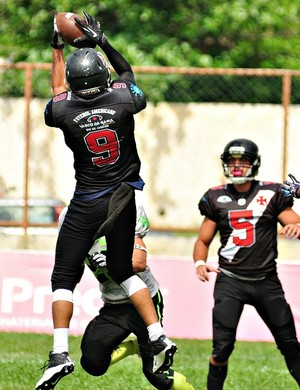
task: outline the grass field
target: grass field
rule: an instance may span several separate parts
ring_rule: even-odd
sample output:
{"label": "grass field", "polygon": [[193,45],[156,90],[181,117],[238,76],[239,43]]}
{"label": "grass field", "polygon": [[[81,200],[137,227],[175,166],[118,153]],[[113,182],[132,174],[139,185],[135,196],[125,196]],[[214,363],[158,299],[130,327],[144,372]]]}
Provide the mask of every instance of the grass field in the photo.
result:
{"label": "grass field", "polygon": [[[288,372],[283,358],[273,343],[236,342],[236,347],[231,357],[229,371],[224,390],[297,390],[298,386]],[[0,348],[1,352],[0,365],[0,390],[33,390],[42,373],[39,369],[47,358],[48,353],[52,345],[52,335],[0,333]],[[141,362],[138,356],[131,356],[112,366],[104,376],[99,378],[88,376],[79,365],[80,353],[80,337],[70,337],[70,353],[75,365],[75,373],[62,379],[56,387],[57,390],[150,390],[154,388],[146,381],[141,371]],[[208,361],[211,350],[211,341],[175,339],[180,352],[175,356],[174,369],[187,376],[196,390],[205,390]]]}

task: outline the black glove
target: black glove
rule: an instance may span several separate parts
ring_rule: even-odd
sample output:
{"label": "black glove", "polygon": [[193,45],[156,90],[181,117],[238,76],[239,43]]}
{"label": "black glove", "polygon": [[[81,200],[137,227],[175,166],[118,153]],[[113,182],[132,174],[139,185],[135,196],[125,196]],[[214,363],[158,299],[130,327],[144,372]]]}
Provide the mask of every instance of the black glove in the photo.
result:
{"label": "black glove", "polygon": [[300,182],[291,174],[287,175],[289,176],[292,181],[293,182],[286,180],[282,183],[284,183],[281,187],[281,192],[282,190],[283,194],[285,197],[292,196],[296,198],[299,198],[297,192],[300,187]]}
{"label": "black glove", "polygon": [[54,23],[53,30],[53,34],[51,46],[52,48],[60,50],[64,49],[64,43],[58,31],[57,26],[56,20],[56,16],[55,14],[53,25]]}
{"label": "black glove", "polygon": [[74,40],[74,43],[92,42],[95,43],[100,46],[100,47],[104,45],[107,40],[105,34],[101,31],[100,26],[100,22],[99,22],[86,12],[84,10],[83,12],[85,16],[86,23],[85,23],[81,20],[79,18],[75,17],[75,22],[84,33],[85,34],[81,37]]}

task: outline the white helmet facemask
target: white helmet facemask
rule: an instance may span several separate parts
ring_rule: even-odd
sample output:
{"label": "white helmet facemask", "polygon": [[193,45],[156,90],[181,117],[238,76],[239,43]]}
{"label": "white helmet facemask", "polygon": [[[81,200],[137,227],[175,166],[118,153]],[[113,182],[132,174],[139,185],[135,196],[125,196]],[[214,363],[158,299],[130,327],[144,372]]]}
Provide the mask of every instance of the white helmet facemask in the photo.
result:
{"label": "white helmet facemask", "polygon": [[[243,184],[249,181],[253,181],[258,172],[259,167],[261,162],[259,153],[257,145],[252,141],[247,139],[239,138],[241,139],[236,139],[228,143],[225,147],[224,151],[221,156],[221,159],[225,177],[229,179],[233,184]],[[241,169],[233,171],[231,163],[229,169],[229,162],[233,159],[240,159],[247,160],[247,165],[241,162]],[[244,168],[242,171],[242,166],[246,169],[246,173],[244,173]]]}
{"label": "white helmet facemask", "polygon": [[228,165],[224,163],[223,166],[225,176],[234,184],[243,184],[247,182],[247,181],[251,181],[254,180],[254,176],[252,174],[252,168],[253,166],[251,165],[244,176],[234,176],[230,171],[230,169]]}

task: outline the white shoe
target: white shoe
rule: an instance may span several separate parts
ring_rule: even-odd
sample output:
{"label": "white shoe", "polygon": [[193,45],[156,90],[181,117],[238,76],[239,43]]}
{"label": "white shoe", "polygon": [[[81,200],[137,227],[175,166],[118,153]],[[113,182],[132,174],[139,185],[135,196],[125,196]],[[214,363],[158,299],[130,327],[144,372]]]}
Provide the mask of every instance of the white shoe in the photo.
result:
{"label": "white shoe", "polygon": [[72,361],[67,352],[60,353],[56,353],[50,352],[49,355],[49,359],[46,363],[44,367],[47,367],[42,377],[36,385],[35,390],[52,390],[56,386],[60,379],[74,371],[74,365]]}

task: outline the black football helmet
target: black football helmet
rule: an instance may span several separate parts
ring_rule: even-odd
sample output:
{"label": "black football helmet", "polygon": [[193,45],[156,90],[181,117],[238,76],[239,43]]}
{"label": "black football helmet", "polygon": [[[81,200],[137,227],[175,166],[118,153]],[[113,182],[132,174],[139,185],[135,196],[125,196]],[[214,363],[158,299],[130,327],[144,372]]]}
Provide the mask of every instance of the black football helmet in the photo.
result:
{"label": "black football helmet", "polygon": [[103,55],[92,48],[80,48],[70,55],[66,63],[66,79],[71,90],[80,94],[86,96],[101,92],[110,86],[111,78],[109,66]]}
{"label": "black football helmet", "polygon": [[[258,173],[259,168],[261,163],[261,159],[259,153],[258,147],[253,141],[246,139],[236,139],[226,144],[224,151],[221,155],[221,159],[224,172],[224,175],[234,183],[237,184],[242,184],[248,181],[253,180]],[[228,165],[229,160],[233,158],[248,158],[251,164],[245,176],[239,177],[234,177],[230,172]]]}

